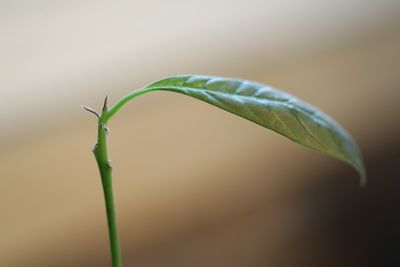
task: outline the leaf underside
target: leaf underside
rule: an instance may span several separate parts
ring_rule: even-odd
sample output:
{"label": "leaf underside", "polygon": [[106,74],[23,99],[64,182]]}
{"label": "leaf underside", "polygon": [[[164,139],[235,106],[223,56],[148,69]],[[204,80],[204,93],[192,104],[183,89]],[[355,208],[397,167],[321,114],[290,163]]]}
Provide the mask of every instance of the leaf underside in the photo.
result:
{"label": "leaf underside", "polygon": [[262,84],[243,80],[208,76],[188,75],[181,75],[166,78],[151,84],[141,89],[146,92],[153,91],[172,91],[193,97],[254,122],[287,137],[295,142],[348,163],[359,173],[363,185],[366,181],[366,175],[360,152],[356,144],[351,137],[339,124],[316,108],[289,94]]}

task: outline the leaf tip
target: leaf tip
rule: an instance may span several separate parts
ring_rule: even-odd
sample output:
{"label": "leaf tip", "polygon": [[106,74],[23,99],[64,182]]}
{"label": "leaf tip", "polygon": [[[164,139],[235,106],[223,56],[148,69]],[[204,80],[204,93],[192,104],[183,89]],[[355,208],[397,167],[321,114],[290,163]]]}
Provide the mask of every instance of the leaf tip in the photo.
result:
{"label": "leaf tip", "polygon": [[364,167],[363,167],[359,170],[360,178],[360,185],[361,187],[365,187],[367,184],[367,177],[366,172]]}

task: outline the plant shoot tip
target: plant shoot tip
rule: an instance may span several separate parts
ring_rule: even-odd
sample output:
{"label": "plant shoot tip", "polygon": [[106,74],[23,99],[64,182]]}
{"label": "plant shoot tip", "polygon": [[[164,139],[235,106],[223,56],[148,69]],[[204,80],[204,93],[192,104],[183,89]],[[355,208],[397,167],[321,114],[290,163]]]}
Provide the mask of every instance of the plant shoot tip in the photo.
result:
{"label": "plant shoot tip", "polygon": [[106,97],[105,97],[103,106],[102,111],[106,111],[108,108],[107,104],[108,106],[108,100],[109,96],[107,94]]}
{"label": "plant shoot tip", "polygon": [[81,104],[82,108],[83,108],[90,113],[91,113],[97,117],[99,119],[100,119],[100,115],[93,109],[89,107],[82,105]]}

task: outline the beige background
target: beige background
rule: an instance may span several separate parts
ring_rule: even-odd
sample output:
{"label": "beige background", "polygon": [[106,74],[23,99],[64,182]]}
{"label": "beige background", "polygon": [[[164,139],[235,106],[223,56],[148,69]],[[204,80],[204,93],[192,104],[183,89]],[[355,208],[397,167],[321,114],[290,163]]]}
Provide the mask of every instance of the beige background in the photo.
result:
{"label": "beige background", "polygon": [[[365,155],[369,171],[377,167],[378,161],[399,145],[400,51],[400,2],[396,1],[226,1],[158,1],[105,2],[97,1],[0,1],[0,112],[0,168],[2,172],[0,194],[0,266],[109,266],[107,236],[100,182],[91,150],[95,140],[95,119],[80,109],[82,103],[99,109],[104,95],[109,94],[112,102],[134,89],[165,76],[181,73],[196,73],[229,76],[259,81],[285,90],[319,107],[340,122],[356,139]],[[198,101],[176,94],[160,92],[138,98],[121,111],[111,122],[110,149],[114,167],[114,179],[125,266],[329,266],[365,266],[362,261],[352,262],[354,254],[338,257],[318,234],[319,216],[314,205],[330,208],[329,199],[316,204],[308,194],[318,185],[335,182],[361,195],[356,174],[344,164],[303,148],[263,128]],[[399,162],[396,153],[389,162]]]}

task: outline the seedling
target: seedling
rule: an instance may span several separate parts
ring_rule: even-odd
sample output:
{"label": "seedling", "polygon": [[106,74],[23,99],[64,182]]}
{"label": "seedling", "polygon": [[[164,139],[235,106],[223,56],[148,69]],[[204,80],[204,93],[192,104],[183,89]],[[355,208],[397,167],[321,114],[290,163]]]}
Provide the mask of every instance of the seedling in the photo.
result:
{"label": "seedling", "polygon": [[209,76],[187,75],[181,75],[166,78],[132,92],[108,108],[108,97],[105,98],[101,114],[88,107],[82,106],[98,118],[98,133],[97,142],[93,150],[99,169],[104,192],[112,260],[112,267],[122,267],[122,263],[120,249],[114,205],[112,185],[112,166],[108,155],[106,138],[109,131],[107,124],[112,117],[126,104],[131,100],[143,94],[155,91],[170,91],[190,96],[203,101],[237,115],[278,133],[304,146],[323,153],[350,164],[358,173],[361,178],[360,183],[365,186],[366,180],[366,174],[361,155],[356,144],[345,130],[331,118],[314,107],[282,91],[258,83],[242,80]]}

